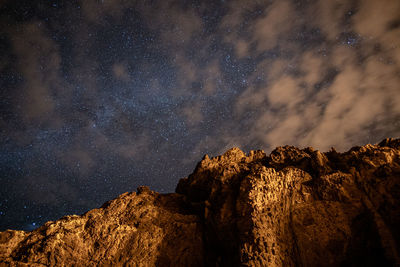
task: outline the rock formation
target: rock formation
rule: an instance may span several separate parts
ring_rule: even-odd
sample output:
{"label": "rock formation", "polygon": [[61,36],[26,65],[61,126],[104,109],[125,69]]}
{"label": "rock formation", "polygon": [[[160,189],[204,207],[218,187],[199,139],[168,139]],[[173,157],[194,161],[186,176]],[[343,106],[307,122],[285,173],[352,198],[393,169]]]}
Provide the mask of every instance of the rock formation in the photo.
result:
{"label": "rock formation", "polygon": [[217,157],[211,159],[206,155],[189,177],[180,180],[174,194],[159,194],[141,186],[136,193],[126,193],[96,209],[79,216],[66,216],[57,221],[50,222],[31,232],[9,230],[0,233],[0,266],[11,266],[184,266],[383,266],[400,265],[400,139],[386,139],[379,144],[353,148],[346,153],[338,153],[333,149],[325,154],[311,148],[300,149],[290,146],[278,147],[268,156],[262,151],[252,151],[247,155],[236,147]]}

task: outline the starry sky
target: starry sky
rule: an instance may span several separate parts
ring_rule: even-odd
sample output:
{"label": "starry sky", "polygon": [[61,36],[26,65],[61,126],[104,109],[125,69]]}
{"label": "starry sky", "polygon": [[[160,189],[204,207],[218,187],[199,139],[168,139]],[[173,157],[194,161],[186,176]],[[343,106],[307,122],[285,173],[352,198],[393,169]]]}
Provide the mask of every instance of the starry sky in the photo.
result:
{"label": "starry sky", "polygon": [[55,220],[66,214],[81,214],[126,191],[133,191],[143,184],[162,193],[173,192],[179,179],[189,175],[204,154],[215,156],[236,145],[243,150],[263,149],[268,153],[277,146],[287,144],[302,147],[312,146],[325,152],[333,146],[341,152],[353,146],[377,142],[386,137],[400,137],[400,1],[396,0],[204,0],[147,0],[72,0],[64,1],[0,0],[0,230],[17,229],[31,230],[49,220]]}

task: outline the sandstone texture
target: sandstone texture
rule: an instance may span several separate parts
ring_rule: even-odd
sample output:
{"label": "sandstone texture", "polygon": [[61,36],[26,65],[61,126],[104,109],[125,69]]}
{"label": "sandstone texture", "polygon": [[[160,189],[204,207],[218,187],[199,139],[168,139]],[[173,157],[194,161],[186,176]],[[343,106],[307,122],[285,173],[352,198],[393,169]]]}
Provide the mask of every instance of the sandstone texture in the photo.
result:
{"label": "sandstone texture", "polygon": [[126,193],[113,200],[106,203],[99,209],[92,210],[81,216],[66,216],[55,222],[49,222],[34,231],[27,233],[20,231],[5,231],[0,234],[0,266],[200,266],[203,262],[203,256],[202,225],[198,217],[189,213],[185,208],[184,196],[176,194],[169,194],[163,195],[150,191],[146,186],[138,189],[138,193]]}
{"label": "sandstone texture", "polygon": [[141,186],[136,193],[126,193],[96,209],[79,216],[67,216],[57,221],[50,222],[31,232],[9,230],[0,233],[0,266],[400,266],[400,139],[385,139],[380,144],[355,147],[344,153],[339,153],[334,150],[324,153],[310,148],[300,149],[290,146],[278,147],[269,156],[260,150],[246,154],[236,147],[219,156],[211,159],[206,155],[189,177],[180,180],[174,194],[159,194]]}

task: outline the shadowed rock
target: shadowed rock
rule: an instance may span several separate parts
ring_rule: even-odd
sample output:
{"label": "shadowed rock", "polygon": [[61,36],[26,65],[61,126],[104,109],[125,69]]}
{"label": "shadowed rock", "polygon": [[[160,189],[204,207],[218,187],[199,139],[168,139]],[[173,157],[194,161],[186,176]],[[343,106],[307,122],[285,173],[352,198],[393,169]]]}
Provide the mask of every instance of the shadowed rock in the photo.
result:
{"label": "shadowed rock", "polygon": [[268,156],[262,151],[252,151],[247,155],[236,147],[217,157],[210,158],[206,155],[189,177],[180,180],[174,194],[159,194],[144,187],[139,188],[137,193],[126,193],[96,209],[81,216],[67,216],[55,222],[49,222],[32,232],[14,231],[0,232],[0,261],[3,265],[20,266],[41,266],[45,265],[110,266],[125,265],[134,266],[366,266],[399,265],[400,219],[400,139],[386,139],[379,144],[353,148],[346,153],[338,153],[333,149],[325,154],[311,148],[300,149],[290,146],[278,147]]}

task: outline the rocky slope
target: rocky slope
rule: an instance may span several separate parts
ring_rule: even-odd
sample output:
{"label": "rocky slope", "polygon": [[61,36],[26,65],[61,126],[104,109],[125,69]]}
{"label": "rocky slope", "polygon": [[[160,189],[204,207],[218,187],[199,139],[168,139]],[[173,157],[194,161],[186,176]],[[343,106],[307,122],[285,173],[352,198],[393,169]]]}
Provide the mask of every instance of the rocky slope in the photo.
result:
{"label": "rocky slope", "polygon": [[169,266],[336,266],[340,265],[367,266],[400,265],[400,139],[386,139],[379,144],[353,148],[345,153],[338,153],[333,149],[325,154],[311,148],[300,149],[288,146],[276,148],[268,157],[263,151],[252,151],[247,155],[238,149],[234,148],[215,158],[204,157],[190,176],[180,180],[174,194],[159,194],[141,186],[136,193],[126,193],[81,216],[67,216],[57,221],[49,222],[32,232],[14,231],[0,232],[0,266],[7,266]]}

